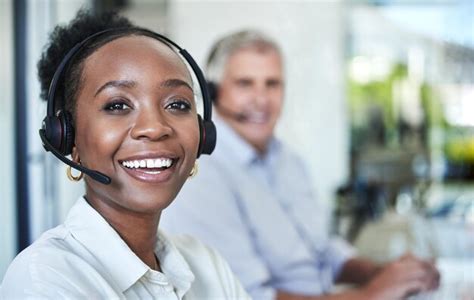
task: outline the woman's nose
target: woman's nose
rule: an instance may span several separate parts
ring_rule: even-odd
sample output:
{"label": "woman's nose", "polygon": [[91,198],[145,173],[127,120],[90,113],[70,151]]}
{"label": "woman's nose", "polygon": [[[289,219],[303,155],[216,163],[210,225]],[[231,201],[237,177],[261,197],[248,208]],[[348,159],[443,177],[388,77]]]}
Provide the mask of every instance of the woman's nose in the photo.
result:
{"label": "woman's nose", "polygon": [[173,133],[173,129],[166,121],[166,120],[158,110],[151,109],[147,109],[147,110],[139,114],[135,123],[131,131],[132,138],[137,139],[146,139],[154,141],[164,139],[172,135]]}

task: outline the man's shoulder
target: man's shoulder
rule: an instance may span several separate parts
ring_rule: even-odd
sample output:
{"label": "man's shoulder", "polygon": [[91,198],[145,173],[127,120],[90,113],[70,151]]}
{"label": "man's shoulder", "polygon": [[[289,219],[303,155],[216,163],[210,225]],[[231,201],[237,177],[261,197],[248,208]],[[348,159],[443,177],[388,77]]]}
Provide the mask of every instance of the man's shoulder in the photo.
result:
{"label": "man's shoulder", "polygon": [[202,197],[202,195],[211,193],[216,194],[226,193],[228,188],[233,185],[233,175],[228,164],[218,157],[202,157],[196,162],[198,165],[198,171],[195,177],[187,181],[178,195],[178,198],[187,198]]}
{"label": "man's shoulder", "polygon": [[201,278],[209,276],[209,272],[211,271],[215,274],[221,273],[228,268],[227,264],[217,251],[201,242],[201,241],[187,234],[180,234],[176,235],[172,235],[168,236],[169,239],[190,267],[196,278]]}
{"label": "man's shoulder", "polygon": [[178,234],[176,235],[169,235],[168,238],[187,262],[193,270],[193,272],[202,272],[211,269],[218,271],[224,268],[224,269],[228,268],[227,263],[216,250],[210,247],[191,235],[185,234]]}
{"label": "man's shoulder", "polygon": [[280,155],[288,158],[294,160],[302,161],[304,159],[303,158],[298,152],[293,145],[290,144],[282,141],[281,140],[277,140],[279,153]]}
{"label": "man's shoulder", "polygon": [[200,257],[201,258],[210,257],[214,255],[214,251],[199,240],[192,236],[187,234],[177,234],[175,235],[168,235],[167,237],[185,258],[196,258]]}

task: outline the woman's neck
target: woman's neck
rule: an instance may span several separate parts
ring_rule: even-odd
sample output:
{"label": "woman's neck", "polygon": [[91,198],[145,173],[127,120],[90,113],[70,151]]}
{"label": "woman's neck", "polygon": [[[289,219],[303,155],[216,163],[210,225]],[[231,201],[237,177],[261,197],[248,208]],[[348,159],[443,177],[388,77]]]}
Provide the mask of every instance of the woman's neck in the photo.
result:
{"label": "woman's neck", "polygon": [[159,263],[155,256],[154,250],[157,240],[157,233],[160,216],[160,213],[152,214],[133,212],[117,206],[114,202],[99,200],[94,196],[87,194],[86,199],[89,203],[109,224],[120,236],[135,254],[146,264],[151,268],[160,270]]}
{"label": "woman's neck", "polygon": [[121,220],[118,222],[109,221],[110,225],[116,230],[125,242],[140,259],[151,268],[160,271],[159,263],[155,256],[154,250],[157,240],[157,232],[159,220],[159,216],[156,216],[150,220],[148,220],[148,216],[146,217],[141,217],[137,218],[133,217],[127,220]]}

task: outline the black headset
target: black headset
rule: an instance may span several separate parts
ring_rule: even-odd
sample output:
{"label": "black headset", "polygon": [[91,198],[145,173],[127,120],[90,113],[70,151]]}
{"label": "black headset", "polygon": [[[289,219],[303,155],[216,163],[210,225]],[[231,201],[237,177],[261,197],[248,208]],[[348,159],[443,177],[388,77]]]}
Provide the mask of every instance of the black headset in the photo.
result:
{"label": "black headset", "polygon": [[207,81],[207,86],[209,97],[212,103],[216,104],[217,103],[218,91],[218,84],[212,81]]}
{"label": "black headset", "polygon": [[71,154],[74,143],[74,129],[70,112],[66,111],[64,105],[65,101],[61,101],[62,109],[56,110],[56,92],[60,79],[69,63],[74,57],[92,41],[101,36],[113,33],[128,32],[135,34],[141,34],[152,37],[164,43],[177,49],[179,54],[183,57],[190,66],[194,73],[199,83],[204,105],[203,116],[198,115],[198,120],[200,132],[200,141],[197,156],[198,157],[202,154],[211,154],[215,148],[216,142],[216,129],[212,119],[212,105],[204,76],[201,70],[195,61],[189,53],[167,37],[146,29],[133,27],[131,28],[117,28],[104,30],[91,35],[75,45],[64,57],[55,72],[49,87],[47,99],[47,116],[43,119],[42,128],[38,131],[46,151],[51,151],[58,159],[72,167],[86,174],[92,178],[104,184],[111,184],[111,178],[98,171],[89,169],[65,157]]}
{"label": "black headset", "polygon": [[[212,103],[217,104],[218,92],[218,86],[217,82],[213,81],[207,81],[207,87],[209,96]],[[217,53],[218,51],[221,47],[222,40],[221,40],[215,44],[214,45],[212,49],[211,49],[207,59],[207,65],[208,67],[210,63],[216,59]]]}

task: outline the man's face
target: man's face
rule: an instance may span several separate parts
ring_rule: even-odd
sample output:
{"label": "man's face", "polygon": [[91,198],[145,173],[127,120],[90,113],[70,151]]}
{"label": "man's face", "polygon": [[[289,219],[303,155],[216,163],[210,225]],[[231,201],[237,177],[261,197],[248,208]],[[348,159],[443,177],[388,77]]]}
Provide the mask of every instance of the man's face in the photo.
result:
{"label": "man's face", "polygon": [[278,52],[272,49],[244,48],[231,55],[225,67],[223,77],[218,87],[217,112],[239,135],[261,153],[265,152],[280,114],[283,100],[283,70],[281,58]]}

